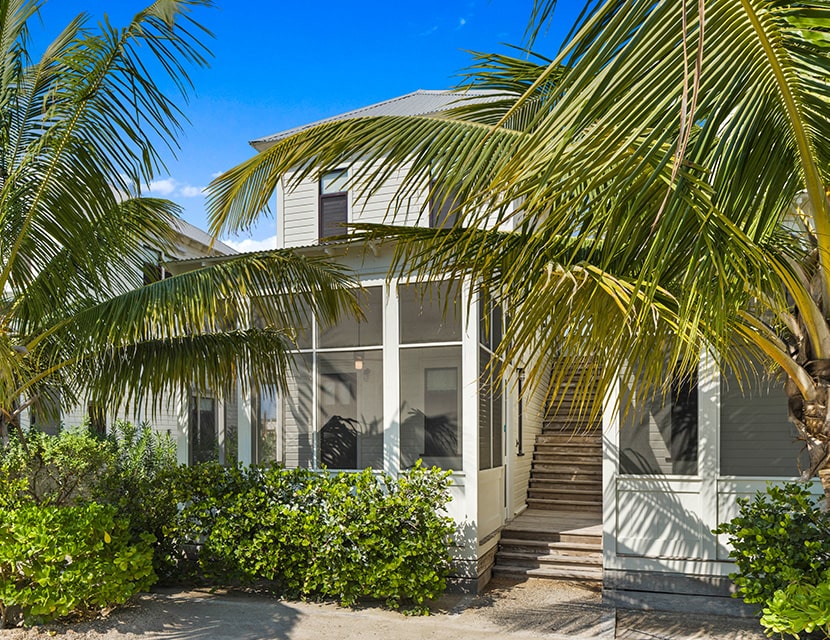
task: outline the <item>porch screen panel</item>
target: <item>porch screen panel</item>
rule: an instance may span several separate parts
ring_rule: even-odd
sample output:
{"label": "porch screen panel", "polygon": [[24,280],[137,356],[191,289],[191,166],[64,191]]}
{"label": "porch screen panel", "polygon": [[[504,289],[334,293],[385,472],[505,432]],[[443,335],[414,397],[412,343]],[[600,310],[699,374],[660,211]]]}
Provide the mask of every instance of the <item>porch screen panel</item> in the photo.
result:
{"label": "porch screen panel", "polygon": [[317,411],[319,458],[320,465],[332,469],[383,469],[383,371],[381,350],[322,353],[318,353],[317,394]]}
{"label": "porch screen panel", "polygon": [[653,474],[696,475],[698,471],[698,398],[697,375],[676,381],[665,391],[658,390],[650,397],[643,397],[638,391],[631,388],[626,380],[621,380],[620,435],[620,474]]}
{"label": "porch screen panel", "polygon": [[382,344],[382,308],[383,300],[381,287],[368,287],[357,294],[358,301],[364,317],[359,320],[344,314],[334,326],[321,328],[318,340],[318,347],[322,349],[348,347],[367,347],[378,346]]}
{"label": "porch screen panel", "polygon": [[460,469],[462,460],[461,396],[460,392],[461,368],[461,346],[443,346],[400,349],[400,390],[401,408],[400,413],[401,467],[406,468],[413,466],[419,458],[427,465],[434,465],[446,469]]}
{"label": "porch screen panel", "polygon": [[461,303],[459,299],[457,286],[450,282],[432,282],[422,284],[404,285],[399,287],[400,318],[400,340],[402,344],[448,342],[461,341]]}
{"label": "porch screen panel", "polygon": [[[796,439],[797,431],[788,419],[787,400],[781,380],[767,379],[744,380],[743,391],[733,372],[725,372],[721,380],[720,437],[720,475],[776,477],[794,477],[800,475],[799,460],[803,453],[802,443]],[[802,469],[808,462],[805,454],[801,461]]]}
{"label": "porch screen panel", "polygon": [[288,468],[313,468],[313,403],[312,354],[302,354],[295,358],[295,365],[287,375],[287,393],[283,394],[279,418],[281,422],[283,449],[281,462]]}

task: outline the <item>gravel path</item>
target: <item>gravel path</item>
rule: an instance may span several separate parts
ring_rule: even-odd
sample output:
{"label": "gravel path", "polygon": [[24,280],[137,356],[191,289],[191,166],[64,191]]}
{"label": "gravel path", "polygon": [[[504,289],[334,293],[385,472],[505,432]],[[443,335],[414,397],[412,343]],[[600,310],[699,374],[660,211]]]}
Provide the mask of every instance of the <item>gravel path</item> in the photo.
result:
{"label": "gravel path", "polygon": [[139,596],[131,605],[117,609],[106,616],[89,621],[32,628],[0,631],[0,640],[44,640],[51,636],[68,640],[314,640],[325,637],[337,640],[367,639],[386,640],[448,640],[544,638],[550,640],[589,638],[611,639],[615,637],[628,640],[761,640],[766,638],[755,619],[616,610],[602,606],[600,594],[575,584],[531,579],[520,583],[494,579],[487,591],[476,597],[448,595],[438,601],[431,616],[407,616],[375,606],[345,609],[331,603],[310,603],[278,600],[260,595],[235,592],[224,592],[163,590]]}

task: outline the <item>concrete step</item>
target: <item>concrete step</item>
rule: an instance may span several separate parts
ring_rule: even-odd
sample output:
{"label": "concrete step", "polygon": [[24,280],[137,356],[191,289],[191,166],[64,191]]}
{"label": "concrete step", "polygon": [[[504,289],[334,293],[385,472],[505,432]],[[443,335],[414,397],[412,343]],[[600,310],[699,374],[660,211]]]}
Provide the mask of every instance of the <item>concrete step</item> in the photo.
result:
{"label": "concrete step", "polygon": [[577,500],[530,498],[530,496],[527,500],[528,508],[558,511],[564,510],[578,512],[582,512],[598,514],[602,514],[602,504],[594,501],[583,501]]}
{"label": "concrete step", "polygon": [[588,568],[580,567],[566,567],[548,566],[537,568],[528,568],[497,563],[493,568],[493,575],[518,578],[529,577],[564,580],[574,580],[599,583],[597,587],[601,587],[602,575],[602,567],[592,567]]}

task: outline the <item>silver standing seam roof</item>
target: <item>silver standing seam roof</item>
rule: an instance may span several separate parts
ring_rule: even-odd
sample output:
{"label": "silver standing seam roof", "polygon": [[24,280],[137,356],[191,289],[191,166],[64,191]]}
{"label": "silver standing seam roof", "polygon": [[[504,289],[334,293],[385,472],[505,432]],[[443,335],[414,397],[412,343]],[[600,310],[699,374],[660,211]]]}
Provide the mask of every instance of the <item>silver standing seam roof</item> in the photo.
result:
{"label": "silver standing seam roof", "polygon": [[293,128],[254,140],[249,143],[258,151],[263,151],[274,143],[291,135],[324,123],[363,117],[388,116],[412,116],[436,114],[460,105],[469,98],[486,101],[498,99],[500,94],[496,92],[483,90],[454,91],[448,90],[418,90],[411,93]]}

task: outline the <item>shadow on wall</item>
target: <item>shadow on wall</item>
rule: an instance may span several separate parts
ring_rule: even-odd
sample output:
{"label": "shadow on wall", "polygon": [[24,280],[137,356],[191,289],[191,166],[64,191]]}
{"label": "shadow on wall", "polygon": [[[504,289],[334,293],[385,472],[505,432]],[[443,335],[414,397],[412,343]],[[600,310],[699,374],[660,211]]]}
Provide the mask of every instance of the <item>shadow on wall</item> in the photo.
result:
{"label": "shadow on wall", "polygon": [[[674,480],[656,474],[616,476],[614,483],[606,483],[604,489],[604,501],[616,501],[617,516],[616,520],[615,553],[619,556],[631,556],[651,559],[651,570],[669,570],[666,560],[679,559],[716,560],[717,539],[711,531],[718,523],[704,521],[699,515],[703,508],[702,500],[706,497],[700,494],[700,480],[693,478]],[[614,467],[619,469],[618,460],[613,459]]]}
{"label": "shadow on wall", "polygon": [[320,430],[321,458],[321,464],[330,469],[357,469],[357,444],[358,434],[356,426],[358,422],[356,419],[333,415]]}

